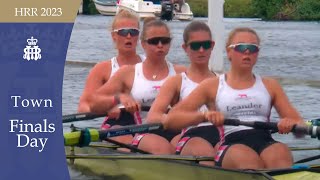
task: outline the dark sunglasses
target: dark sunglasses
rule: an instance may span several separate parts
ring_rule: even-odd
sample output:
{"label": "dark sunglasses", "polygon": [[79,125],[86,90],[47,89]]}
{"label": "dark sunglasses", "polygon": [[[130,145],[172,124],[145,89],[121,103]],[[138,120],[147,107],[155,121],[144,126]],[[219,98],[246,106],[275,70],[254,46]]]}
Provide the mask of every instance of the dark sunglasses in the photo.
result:
{"label": "dark sunglasses", "polygon": [[127,37],[130,32],[131,37],[132,36],[137,36],[139,35],[139,31],[138,29],[130,28],[123,28],[121,29],[117,29],[112,31],[115,32],[119,35],[125,37]]}
{"label": "dark sunglasses", "polygon": [[227,47],[232,48],[236,51],[241,53],[245,53],[248,50],[250,54],[255,53],[257,53],[258,52],[260,48],[259,46],[255,44],[243,43],[240,43],[236,44],[232,44]]}
{"label": "dark sunglasses", "polygon": [[158,45],[160,41],[161,43],[161,44],[165,45],[170,43],[172,39],[169,37],[156,37],[152,38],[145,40],[148,44],[153,45]]}
{"label": "dark sunglasses", "polygon": [[206,41],[199,41],[191,42],[188,44],[192,50],[196,51],[200,49],[202,46],[203,48],[203,49],[207,50],[211,48],[213,44],[212,41],[208,40]]}

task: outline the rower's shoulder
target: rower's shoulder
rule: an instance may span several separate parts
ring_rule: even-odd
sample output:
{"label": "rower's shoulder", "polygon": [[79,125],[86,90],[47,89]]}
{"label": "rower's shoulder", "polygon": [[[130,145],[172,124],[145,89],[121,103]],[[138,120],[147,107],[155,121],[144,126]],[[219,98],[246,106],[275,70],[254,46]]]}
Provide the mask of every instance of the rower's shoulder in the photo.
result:
{"label": "rower's shoulder", "polygon": [[182,77],[181,73],[178,73],[178,74],[168,77],[166,81],[165,80],[165,84],[168,84],[176,86],[180,84],[181,84],[182,78]]}
{"label": "rower's shoulder", "polygon": [[102,61],[101,61],[95,64],[93,68],[91,69],[94,70],[106,70],[111,68],[111,60],[104,60]]}
{"label": "rower's shoulder", "polygon": [[135,65],[123,65],[119,68],[118,72],[117,70],[114,76],[119,76],[127,78],[128,77],[132,77],[135,71]]}
{"label": "rower's shoulder", "polygon": [[205,85],[203,86],[208,86],[212,87],[213,86],[217,86],[219,83],[219,77],[218,76],[214,76],[209,78],[208,78],[202,81],[201,84]]}
{"label": "rower's shoulder", "polygon": [[263,83],[267,86],[271,88],[273,87],[277,87],[281,85],[280,84],[278,80],[276,78],[268,76],[263,76],[265,77],[261,77]]}
{"label": "rower's shoulder", "polygon": [[106,77],[108,79],[107,77],[109,76],[111,69],[111,63],[107,61],[102,61],[100,62],[99,62],[93,66],[90,70],[89,76],[98,77]]}

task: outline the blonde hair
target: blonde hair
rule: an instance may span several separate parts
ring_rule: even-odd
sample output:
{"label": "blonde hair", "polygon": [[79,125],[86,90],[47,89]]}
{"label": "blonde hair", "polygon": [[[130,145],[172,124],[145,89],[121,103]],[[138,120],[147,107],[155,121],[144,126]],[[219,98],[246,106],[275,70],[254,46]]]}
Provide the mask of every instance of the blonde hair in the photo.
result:
{"label": "blonde hair", "polygon": [[111,27],[111,31],[113,31],[114,30],[117,23],[119,21],[122,19],[129,19],[137,22],[138,26],[138,28],[140,28],[140,24],[139,17],[127,10],[121,9],[115,16],[112,23]]}
{"label": "blonde hair", "polygon": [[159,20],[153,17],[147,17],[149,18],[145,18],[144,21],[143,27],[140,37],[141,41],[145,40],[146,38],[146,31],[151,27],[165,27],[166,29],[169,33],[170,35],[170,30],[167,24],[165,23],[161,20]]}
{"label": "blonde hair", "polygon": [[252,29],[247,27],[238,27],[240,28],[236,28],[230,32],[226,42],[226,48],[228,48],[236,34],[242,32],[247,32],[252,34],[255,35],[258,41],[258,46],[260,43],[260,39],[258,35],[255,30]]}

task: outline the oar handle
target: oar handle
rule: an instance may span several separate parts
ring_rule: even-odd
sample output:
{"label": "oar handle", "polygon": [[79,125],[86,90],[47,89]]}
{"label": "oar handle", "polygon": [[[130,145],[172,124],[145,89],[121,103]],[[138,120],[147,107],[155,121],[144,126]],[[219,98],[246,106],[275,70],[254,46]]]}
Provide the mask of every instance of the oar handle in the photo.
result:
{"label": "oar handle", "polygon": [[[79,113],[67,115],[64,115],[62,119],[63,119],[63,123],[73,122],[78,121],[87,120],[91,120],[97,118],[104,117],[108,115],[108,113],[100,114],[96,114],[88,112],[89,113]],[[150,106],[142,106],[141,109],[141,111],[148,111],[150,110]],[[118,108],[122,111],[125,111],[125,108],[122,106]]]}

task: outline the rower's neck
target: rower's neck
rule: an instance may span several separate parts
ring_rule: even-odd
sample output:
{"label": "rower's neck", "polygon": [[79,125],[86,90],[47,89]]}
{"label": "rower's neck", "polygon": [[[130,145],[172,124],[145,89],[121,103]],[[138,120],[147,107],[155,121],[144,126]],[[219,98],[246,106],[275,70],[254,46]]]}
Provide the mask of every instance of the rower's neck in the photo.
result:
{"label": "rower's neck", "polygon": [[144,62],[145,67],[150,68],[156,69],[160,69],[166,67],[167,65],[167,63],[165,59],[157,60],[151,60],[150,58],[146,58]]}
{"label": "rower's neck", "polygon": [[246,82],[255,81],[255,79],[254,75],[252,71],[244,70],[235,70],[231,68],[230,72],[228,74],[228,78],[229,78],[235,81],[242,82]]}
{"label": "rower's neck", "polygon": [[210,77],[214,77],[215,75],[214,73],[209,70],[207,65],[205,66],[197,65],[199,66],[194,65],[190,65],[190,67],[188,68],[186,73],[189,78],[193,81],[199,83],[203,80]]}

